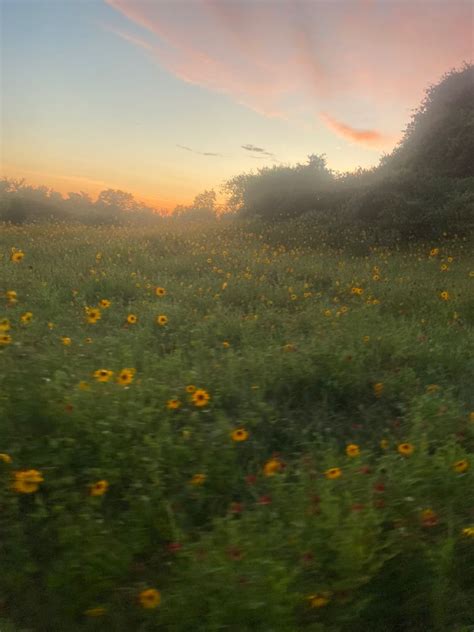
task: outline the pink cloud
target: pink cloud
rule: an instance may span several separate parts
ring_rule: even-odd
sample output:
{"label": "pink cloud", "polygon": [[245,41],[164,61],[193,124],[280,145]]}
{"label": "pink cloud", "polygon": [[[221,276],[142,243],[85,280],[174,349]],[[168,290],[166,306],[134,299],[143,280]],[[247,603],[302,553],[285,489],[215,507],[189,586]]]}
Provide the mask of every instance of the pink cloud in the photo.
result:
{"label": "pink cloud", "polygon": [[[438,80],[442,73],[472,57],[472,39],[471,28],[474,8],[470,3],[455,0],[426,4],[402,2],[377,2],[370,0],[348,0],[335,3],[310,3],[298,0],[283,0],[276,3],[248,1],[196,0],[192,2],[152,2],[145,0],[104,0],[130,22],[131,27],[146,30],[146,40],[117,29],[112,29],[124,39],[145,49],[162,67],[182,80],[223,94],[267,116],[290,118],[294,111],[287,102],[305,103],[307,111],[332,110],[336,103],[345,103],[348,110],[353,98],[362,99],[372,108],[370,114],[377,125],[378,111],[402,112],[406,121],[408,110],[417,105],[428,83]],[[386,141],[369,135],[355,141],[376,144]]]}
{"label": "pink cloud", "polygon": [[361,145],[378,149],[391,148],[397,142],[397,136],[386,134],[376,130],[366,129],[368,130],[357,129],[349,125],[337,120],[331,116],[325,113],[320,113],[320,118],[328,128],[335,132],[339,136],[353,142]]}

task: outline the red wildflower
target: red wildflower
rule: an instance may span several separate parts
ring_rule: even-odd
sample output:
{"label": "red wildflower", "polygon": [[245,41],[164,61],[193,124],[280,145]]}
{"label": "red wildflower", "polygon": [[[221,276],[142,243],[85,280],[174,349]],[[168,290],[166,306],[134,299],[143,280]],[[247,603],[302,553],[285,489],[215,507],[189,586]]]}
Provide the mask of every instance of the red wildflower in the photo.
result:
{"label": "red wildflower", "polygon": [[170,542],[169,544],[168,542],[167,548],[169,552],[174,553],[178,551],[182,548],[182,544],[178,542]]}

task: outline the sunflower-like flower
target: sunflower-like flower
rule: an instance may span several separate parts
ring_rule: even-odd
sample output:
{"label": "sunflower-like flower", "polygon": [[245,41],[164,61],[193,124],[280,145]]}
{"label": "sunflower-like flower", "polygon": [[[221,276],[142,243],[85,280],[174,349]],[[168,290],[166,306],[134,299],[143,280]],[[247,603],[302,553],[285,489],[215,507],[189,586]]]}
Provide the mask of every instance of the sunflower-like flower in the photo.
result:
{"label": "sunflower-like flower", "polygon": [[192,395],[192,400],[193,402],[196,407],[203,407],[207,405],[210,399],[210,395],[203,389],[197,389]]}
{"label": "sunflower-like flower", "polygon": [[455,462],[452,467],[453,467],[454,471],[458,473],[462,473],[466,472],[469,468],[469,463],[467,459],[463,459]]}
{"label": "sunflower-like flower", "polygon": [[203,484],[206,480],[207,476],[205,474],[201,473],[197,473],[195,474],[194,474],[190,481],[190,484],[194,486],[199,486]]}
{"label": "sunflower-like flower", "polygon": [[409,456],[413,454],[414,450],[415,449],[413,445],[409,443],[402,443],[398,445],[397,449],[400,454],[404,456]]}
{"label": "sunflower-like flower", "polygon": [[351,457],[355,457],[360,455],[360,449],[358,445],[356,444],[350,444],[346,446],[346,452],[347,456]]}
{"label": "sunflower-like flower", "polygon": [[16,303],[17,301],[17,292],[13,290],[7,290],[5,294],[6,297],[8,301],[12,304]]}
{"label": "sunflower-like flower", "polygon": [[113,371],[111,371],[107,369],[98,369],[93,373],[93,377],[99,382],[107,382],[111,379],[113,375]]}
{"label": "sunflower-like flower", "polygon": [[153,609],[159,606],[161,602],[161,596],[160,592],[156,589],[152,588],[147,589],[142,591],[139,595],[139,601],[142,607],[148,609]]}
{"label": "sunflower-like flower", "polygon": [[342,471],[341,469],[337,467],[327,469],[324,474],[327,479],[333,480],[341,477],[342,475]]}
{"label": "sunflower-like flower", "polygon": [[100,496],[104,495],[107,491],[109,486],[109,484],[107,480],[99,480],[89,486],[89,492],[91,496]]}
{"label": "sunflower-like flower", "polygon": [[15,263],[18,263],[22,261],[25,255],[25,253],[21,250],[19,250],[13,249],[12,253],[10,257],[10,260]]}
{"label": "sunflower-like flower", "polygon": [[263,471],[264,475],[268,477],[274,476],[278,472],[282,470],[283,466],[282,462],[277,458],[271,458],[264,464]]}
{"label": "sunflower-like flower", "polygon": [[181,406],[181,402],[179,399],[175,398],[168,400],[166,405],[169,410],[175,410],[180,408]]}
{"label": "sunflower-like flower", "polygon": [[117,382],[123,386],[127,386],[128,385],[133,381],[135,373],[136,373],[136,369],[132,368],[123,368],[119,373],[117,377]]}
{"label": "sunflower-like flower", "polygon": [[131,313],[127,315],[126,322],[131,325],[136,324],[138,321],[138,317],[134,314]]}
{"label": "sunflower-like flower", "polygon": [[0,334],[0,346],[5,346],[12,343],[12,337],[8,334]]}
{"label": "sunflower-like flower", "polygon": [[9,331],[11,327],[10,322],[7,318],[4,318],[0,320],[0,332],[5,332]]}
{"label": "sunflower-like flower", "polygon": [[166,290],[162,287],[156,287],[155,290],[155,295],[159,297],[162,297],[166,295]]}
{"label": "sunflower-like flower", "polygon": [[23,313],[20,318],[20,319],[23,324],[27,324],[30,323],[33,317],[33,313],[29,311],[24,313]]}
{"label": "sunflower-like flower", "polygon": [[231,433],[231,437],[233,441],[238,442],[242,442],[247,440],[249,436],[249,435],[248,431],[243,428],[239,428],[235,430]]}
{"label": "sunflower-like flower", "polygon": [[111,301],[107,299],[101,299],[99,302],[100,307],[104,309],[108,309],[111,305]]}
{"label": "sunflower-like flower", "polygon": [[100,309],[92,307],[87,307],[85,308],[86,312],[86,318],[88,323],[90,324],[94,324],[99,320],[101,319],[101,313]]}
{"label": "sunflower-like flower", "polygon": [[15,492],[29,494],[37,491],[41,482],[43,482],[44,478],[38,470],[33,469],[27,470],[18,471],[14,473],[15,480],[13,484],[13,488]]}
{"label": "sunflower-like flower", "polygon": [[156,317],[156,324],[163,326],[167,324],[168,323],[168,319],[166,315],[160,315]]}

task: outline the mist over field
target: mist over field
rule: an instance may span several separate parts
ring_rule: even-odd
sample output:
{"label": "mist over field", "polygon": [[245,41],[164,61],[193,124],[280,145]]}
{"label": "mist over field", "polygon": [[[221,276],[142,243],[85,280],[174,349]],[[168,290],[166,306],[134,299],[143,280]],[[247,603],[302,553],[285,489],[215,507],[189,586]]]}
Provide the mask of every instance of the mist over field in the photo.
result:
{"label": "mist over field", "polygon": [[474,69],[472,62],[473,6],[463,2],[414,3],[355,0],[336,3],[103,0],[58,3],[2,0],[2,174],[0,188],[0,632],[155,632],[223,631],[246,632],[473,632],[474,618]]}

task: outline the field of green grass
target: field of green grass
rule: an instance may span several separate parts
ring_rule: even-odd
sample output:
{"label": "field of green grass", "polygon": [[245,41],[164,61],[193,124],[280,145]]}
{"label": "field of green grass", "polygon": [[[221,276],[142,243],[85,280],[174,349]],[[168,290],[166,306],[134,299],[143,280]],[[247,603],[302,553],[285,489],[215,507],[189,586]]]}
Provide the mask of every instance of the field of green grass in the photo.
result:
{"label": "field of green grass", "polygon": [[69,226],[0,226],[0,630],[43,632],[105,631],[248,632],[472,632],[474,621],[474,250],[471,242],[459,238],[401,248],[371,248],[356,236],[346,235],[338,249],[304,227],[255,229],[238,224],[176,227],[164,221],[155,228],[89,228]]}

